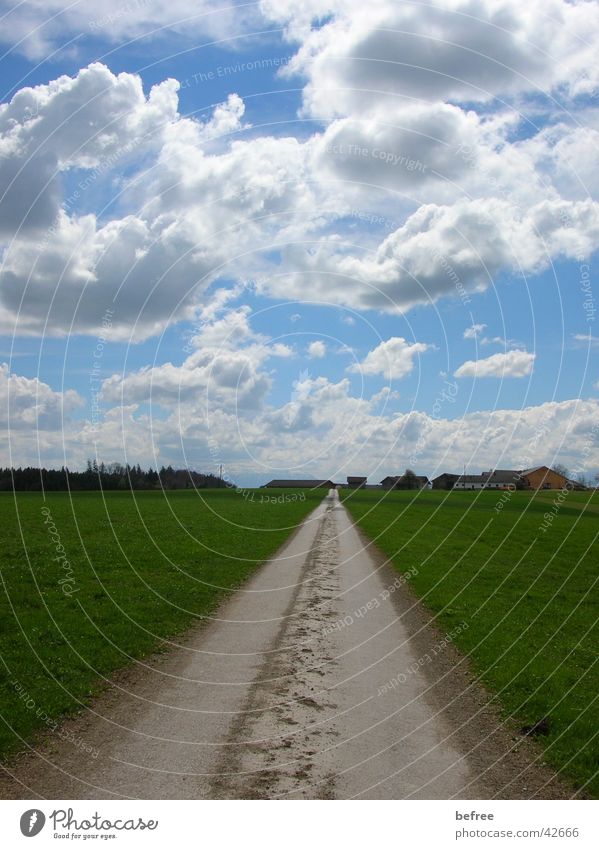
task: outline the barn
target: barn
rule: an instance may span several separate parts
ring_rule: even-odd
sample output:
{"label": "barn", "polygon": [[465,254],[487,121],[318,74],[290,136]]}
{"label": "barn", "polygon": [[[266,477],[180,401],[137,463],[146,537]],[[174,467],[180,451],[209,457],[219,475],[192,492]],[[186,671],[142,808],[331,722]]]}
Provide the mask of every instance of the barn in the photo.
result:
{"label": "barn", "polygon": [[313,480],[283,479],[274,479],[264,485],[267,488],[297,488],[308,489],[325,488],[329,489],[337,486],[330,480],[321,480],[323,479]]}
{"label": "barn", "polygon": [[546,489],[561,489],[565,487],[575,489],[585,489],[585,487],[577,482],[569,479],[562,474],[546,466],[539,466],[520,472],[525,488],[537,490]]}

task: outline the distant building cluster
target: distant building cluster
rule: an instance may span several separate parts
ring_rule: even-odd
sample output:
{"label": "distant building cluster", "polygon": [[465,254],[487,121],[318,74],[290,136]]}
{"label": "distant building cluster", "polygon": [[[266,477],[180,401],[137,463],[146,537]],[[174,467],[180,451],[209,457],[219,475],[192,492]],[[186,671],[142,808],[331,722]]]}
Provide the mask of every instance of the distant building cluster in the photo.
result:
{"label": "distant building cluster", "polygon": [[319,479],[314,480],[276,479],[264,485],[268,488],[326,488],[377,489],[383,490],[402,489],[422,489],[430,487],[428,476],[416,475],[408,469],[403,474],[394,476],[387,476],[378,484],[368,484],[368,476],[348,476],[345,483]]}
{"label": "distant building cluster", "polygon": [[431,480],[408,469],[403,474],[386,476],[377,484],[368,484],[367,476],[348,476],[345,483],[334,482],[328,478],[315,480],[275,479],[264,485],[269,488],[340,488],[392,490],[419,490],[428,488],[447,490],[516,490],[557,490],[565,488],[582,490],[587,489],[584,485],[568,478],[563,474],[546,466],[539,466],[524,470],[508,470],[498,469],[485,471],[480,474],[463,474],[443,473]]}
{"label": "distant building cluster", "polygon": [[548,490],[561,489],[565,487],[582,490],[587,489],[584,485],[568,478],[561,473],[546,466],[539,466],[524,470],[489,470],[477,475],[465,474],[460,475],[444,473],[433,479],[432,484],[433,489],[481,490],[486,489],[495,489]]}

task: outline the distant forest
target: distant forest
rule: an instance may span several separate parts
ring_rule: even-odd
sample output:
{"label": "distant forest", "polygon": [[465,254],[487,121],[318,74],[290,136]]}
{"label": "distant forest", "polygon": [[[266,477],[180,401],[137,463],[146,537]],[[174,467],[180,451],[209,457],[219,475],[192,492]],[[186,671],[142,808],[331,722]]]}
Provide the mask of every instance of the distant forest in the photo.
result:
{"label": "distant forest", "polygon": [[134,466],[115,463],[106,464],[88,460],[86,471],[72,471],[64,467],[59,470],[32,467],[20,468],[0,468],[0,491],[62,491],[123,490],[170,490],[216,488],[223,488],[231,485],[216,475],[200,473],[187,469],[175,469],[170,466],[161,468],[158,472],[152,469],[144,470],[138,465]]}

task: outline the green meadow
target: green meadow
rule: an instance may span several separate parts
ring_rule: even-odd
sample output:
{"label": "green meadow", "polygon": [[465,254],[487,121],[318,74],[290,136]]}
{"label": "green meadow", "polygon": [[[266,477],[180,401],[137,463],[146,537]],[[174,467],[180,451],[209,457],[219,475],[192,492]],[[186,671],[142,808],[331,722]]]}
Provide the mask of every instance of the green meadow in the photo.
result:
{"label": "green meadow", "polygon": [[67,493],[0,495],[1,527],[0,567],[3,584],[0,603],[0,757],[22,747],[38,728],[51,727],[56,719],[85,705],[99,688],[101,679],[132,661],[168,646],[164,641],[200,621],[278,549],[299,522],[319,503],[325,493],[295,490],[266,493],[260,491],[200,490],[183,492]]}
{"label": "green meadow", "polygon": [[498,700],[505,716],[513,717],[520,726],[531,725],[548,716],[548,736],[537,736],[549,763],[575,781],[586,793],[599,798],[599,493],[572,492],[554,505],[558,492],[526,493],[421,491],[415,492],[344,491],[341,495],[358,525],[392,560],[398,571],[414,571],[408,582],[433,613],[443,629],[449,631],[466,621],[468,628],[456,631],[455,643],[470,658],[473,669]]}

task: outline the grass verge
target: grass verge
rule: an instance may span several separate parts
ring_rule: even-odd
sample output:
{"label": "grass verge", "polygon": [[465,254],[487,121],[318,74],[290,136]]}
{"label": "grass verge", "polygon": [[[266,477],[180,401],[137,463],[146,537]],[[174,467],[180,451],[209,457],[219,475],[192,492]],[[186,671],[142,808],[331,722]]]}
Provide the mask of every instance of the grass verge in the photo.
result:
{"label": "grass verge", "polygon": [[0,757],[5,758],[41,727],[54,728],[57,718],[86,704],[98,689],[100,679],[136,658],[140,658],[165,646],[164,641],[208,614],[282,544],[296,526],[321,500],[325,491],[253,491],[211,490],[195,492],[69,493],[0,495],[1,527],[0,569],[3,585],[0,602]]}

